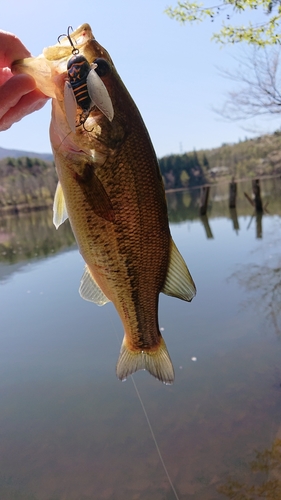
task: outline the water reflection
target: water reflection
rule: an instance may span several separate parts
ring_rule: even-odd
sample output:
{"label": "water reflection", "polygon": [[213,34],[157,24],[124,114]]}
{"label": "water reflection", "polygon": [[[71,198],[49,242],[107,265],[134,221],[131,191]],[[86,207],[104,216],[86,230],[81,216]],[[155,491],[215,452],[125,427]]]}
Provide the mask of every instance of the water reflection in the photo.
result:
{"label": "water reflection", "polygon": [[248,480],[248,482],[240,482],[239,479],[228,479],[226,483],[218,488],[218,492],[224,494],[228,499],[243,500],[261,500],[266,498],[268,500],[277,500],[281,498],[281,439],[276,438],[271,447],[261,452],[256,452],[255,460],[251,461],[249,465],[251,476]]}
{"label": "water reflection", "polygon": [[279,256],[277,259],[271,259],[272,261],[276,260],[275,265],[273,261],[270,266],[266,263],[261,265],[257,264],[252,264],[240,265],[230,279],[236,279],[240,286],[247,290],[247,300],[243,302],[244,307],[250,307],[255,309],[256,313],[260,313],[264,319],[272,324],[276,334],[281,337],[281,324],[279,325],[281,318],[281,260]]}
{"label": "water reflection", "polygon": [[[254,220],[255,222],[257,239],[262,239],[263,233],[262,228],[263,212],[253,212],[252,206],[244,196],[244,191],[252,189],[250,181],[244,184],[244,187],[238,185],[237,194],[236,208],[229,208],[229,188],[228,184],[217,185],[211,186],[209,197],[208,208],[207,214],[203,218],[200,214],[200,188],[187,191],[183,191],[167,193],[167,198],[169,210],[169,218],[171,223],[200,220],[202,223],[207,239],[213,239],[215,236],[211,228],[210,220],[216,218],[224,218],[228,212],[234,230],[238,236],[240,228],[239,223],[239,217],[250,217],[248,228],[249,230]],[[261,182],[262,192],[262,197],[264,201],[264,206],[269,207],[269,211],[271,216],[275,214],[281,216],[281,183],[279,179],[266,179]]]}
{"label": "water reflection", "polygon": [[76,246],[75,240],[68,221],[63,224],[57,232],[52,221],[53,214],[51,209],[24,213],[0,215],[0,282],[5,280],[13,274],[18,272],[32,260],[36,260],[43,259],[50,255],[54,255],[58,252],[73,248]]}
{"label": "water reflection", "polygon": [[240,227],[239,226],[239,222],[237,214],[236,208],[230,208],[229,211],[230,218],[232,221],[233,225],[233,229],[236,233],[238,235]]}
{"label": "water reflection", "polygon": [[263,213],[261,212],[255,212],[251,217],[249,223],[247,227],[249,230],[252,224],[253,220],[255,220],[256,224],[256,238],[258,239],[262,239],[262,221]]}
{"label": "water reflection", "polygon": [[257,239],[261,239],[262,237],[262,219],[263,215],[262,212],[256,212],[255,216],[256,218],[256,235]]}
{"label": "water reflection", "polygon": [[[74,238],[68,221],[59,227],[58,232],[54,227],[52,221],[52,209],[0,216],[0,262],[14,264],[31,258],[44,257],[74,244]],[[234,231],[239,235],[239,217],[250,217],[248,228],[249,230],[254,220],[256,221],[256,235],[257,239],[262,239],[262,213],[253,214],[251,207],[243,195],[243,189],[238,190],[237,209],[228,209],[228,184],[211,186],[208,212],[206,216],[199,216],[200,196],[200,188],[179,192],[173,192],[167,194],[170,223],[200,220],[203,225],[207,240],[215,237],[212,230],[210,220],[216,218],[225,217],[228,212]],[[275,214],[281,215],[281,182],[269,179],[262,182],[263,191],[262,195],[269,207],[271,216]]]}
{"label": "water reflection", "polygon": [[206,234],[207,239],[213,239],[213,235],[210,226],[208,217],[205,213],[205,215],[200,215],[200,219],[204,227]]}
{"label": "water reflection", "polygon": [[170,222],[174,223],[178,223],[186,220],[190,220],[190,221],[198,219],[199,215],[200,193],[200,188],[194,189],[188,191],[172,192],[167,193],[167,200],[168,204],[169,218]]}
{"label": "water reflection", "polygon": [[[252,187],[238,188],[236,212],[228,209],[228,185],[211,188],[208,215],[203,221],[199,216],[199,190],[168,194],[172,236],[188,264],[196,282],[198,293],[191,305],[161,294],[159,324],[165,328],[165,338],[177,373],[174,386],[164,386],[144,372],[136,373],[135,379],[167,467],[180,500],[258,500],[262,483],[268,498],[280,489],[280,457],[281,373],[280,367],[281,279],[280,243],[281,239],[281,196],[279,183],[262,183],[262,195],[269,203],[270,215],[264,215],[262,221],[262,238],[257,239],[253,220],[249,228],[252,209],[242,192]],[[0,272],[13,272],[13,279],[2,281],[0,289],[1,316],[0,321],[0,499],[8,500],[174,500],[131,380],[121,384],[114,375],[122,336],[122,327],[111,303],[101,308],[80,299],[78,288],[84,265],[75,246],[70,228],[64,224],[56,231],[52,224],[52,211],[1,219]],[[25,264],[25,273],[17,272]]]}
{"label": "water reflection", "polygon": [[8,215],[1,215],[0,220],[0,262],[12,264],[34,258],[46,257],[50,254],[53,254],[62,249],[73,245],[75,241],[70,226],[68,222],[62,225],[59,231],[56,230],[52,221],[53,214],[52,209]]}

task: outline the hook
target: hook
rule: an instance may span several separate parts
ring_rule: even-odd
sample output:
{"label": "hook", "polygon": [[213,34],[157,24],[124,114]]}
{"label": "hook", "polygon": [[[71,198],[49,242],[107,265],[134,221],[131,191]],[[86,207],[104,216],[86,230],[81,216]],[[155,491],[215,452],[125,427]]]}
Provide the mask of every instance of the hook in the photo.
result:
{"label": "hook", "polygon": [[67,34],[63,34],[58,37],[58,41],[60,44],[60,38],[63,37],[67,37],[71,46],[72,46],[73,50],[72,49],[72,54],[75,55],[79,54],[79,49],[75,47],[72,40],[70,36],[70,28],[73,32],[73,27],[71,26],[69,26],[67,32]]}

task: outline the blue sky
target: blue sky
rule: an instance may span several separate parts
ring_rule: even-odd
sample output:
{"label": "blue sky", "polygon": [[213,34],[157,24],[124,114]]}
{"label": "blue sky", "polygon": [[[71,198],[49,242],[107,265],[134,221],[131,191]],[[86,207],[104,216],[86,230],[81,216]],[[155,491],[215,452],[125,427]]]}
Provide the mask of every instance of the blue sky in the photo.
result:
{"label": "blue sky", "polygon": [[[223,48],[210,40],[215,24],[208,21],[192,26],[188,25],[182,26],[168,18],[164,13],[164,9],[170,4],[175,4],[175,0],[108,0],[85,2],[70,0],[46,0],[34,1],[2,0],[0,28],[15,33],[34,55],[39,55],[44,47],[56,43],[58,35],[66,32],[68,26],[72,25],[74,29],[85,22],[89,23],[97,40],[108,50],[120,75],[139,108],[147,127],[158,156],[220,146],[223,142],[235,142],[254,135],[240,127],[247,127],[248,123],[226,122],[212,111],[212,107],[220,108],[225,99],[226,92],[232,88],[234,84],[220,76],[217,67],[232,68],[236,63],[233,58],[242,48],[235,45]],[[0,133],[0,147],[40,152],[51,152],[49,138],[50,102],[45,108],[27,117],[7,131]],[[271,132],[280,127],[280,120],[255,119],[255,124],[260,134]]]}

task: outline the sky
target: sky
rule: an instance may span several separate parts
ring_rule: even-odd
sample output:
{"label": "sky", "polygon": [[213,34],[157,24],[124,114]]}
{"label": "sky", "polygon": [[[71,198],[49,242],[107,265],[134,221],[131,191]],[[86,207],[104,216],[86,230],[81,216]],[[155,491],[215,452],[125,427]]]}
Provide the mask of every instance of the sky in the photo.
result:
{"label": "sky", "polygon": [[[234,58],[242,49],[236,45],[222,48],[210,39],[216,24],[208,20],[203,23],[183,26],[168,17],[163,11],[169,5],[175,5],[175,0],[94,0],[81,2],[72,0],[6,0],[2,0],[0,28],[17,35],[34,56],[39,55],[44,47],[55,44],[59,35],[66,32],[70,24],[74,29],[86,22],[90,24],[95,37],[109,52],[122,79],[138,107],[146,124],[158,157],[201,149],[218,147],[223,143],[234,143],[245,138],[272,132],[280,128],[280,120],[260,118],[254,121],[255,132],[249,132],[247,122],[227,122],[214,112],[213,108],[221,108],[226,98],[226,93],[232,89],[234,84],[220,75],[218,68],[232,69],[237,63]],[[45,153],[51,152],[49,137],[49,126],[51,111],[50,101],[44,108],[26,117],[6,131],[0,133],[0,147]]]}

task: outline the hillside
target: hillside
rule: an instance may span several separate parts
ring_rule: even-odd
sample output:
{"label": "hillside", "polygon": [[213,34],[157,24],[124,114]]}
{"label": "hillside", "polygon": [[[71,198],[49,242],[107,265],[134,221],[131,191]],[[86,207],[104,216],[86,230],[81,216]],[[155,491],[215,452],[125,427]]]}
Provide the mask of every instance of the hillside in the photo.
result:
{"label": "hillside", "polygon": [[3,159],[8,157],[15,158],[23,157],[36,158],[44,160],[51,161],[53,160],[53,155],[50,153],[39,153],[20,150],[12,149],[8,149],[0,147],[0,159]]}
{"label": "hillside", "polygon": [[41,160],[37,158],[21,157],[23,158],[7,158],[0,160],[0,212],[21,212],[39,209],[52,205],[57,182],[57,178],[55,168],[53,162]]}
{"label": "hillside", "polygon": [[179,155],[172,155],[164,157],[159,160],[162,173],[164,177],[166,189],[171,189],[201,185],[205,182],[208,183],[220,182],[222,180],[230,180],[233,176],[237,179],[242,179],[266,176],[275,176],[281,174],[281,131],[276,131],[274,134],[261,136],[256,138],[243,141],[236,144],[224,144],[220,147],[213,149],[196,151]]}
{"label": "hillside", "polygon": [[243,141],[236,144],[223,144],[221,147],[210,150],[202,150],[197,152],[199,158],[203,161],[204,155],[208,160],[210,177],[213,178],[219,175],[229,175],[234,176],[238,179],[245,178],[250,178],[256,176],[273,175],[279,175],[281,172],[281,131],[276,131],[274,134],[261,136],[256,138]]}

